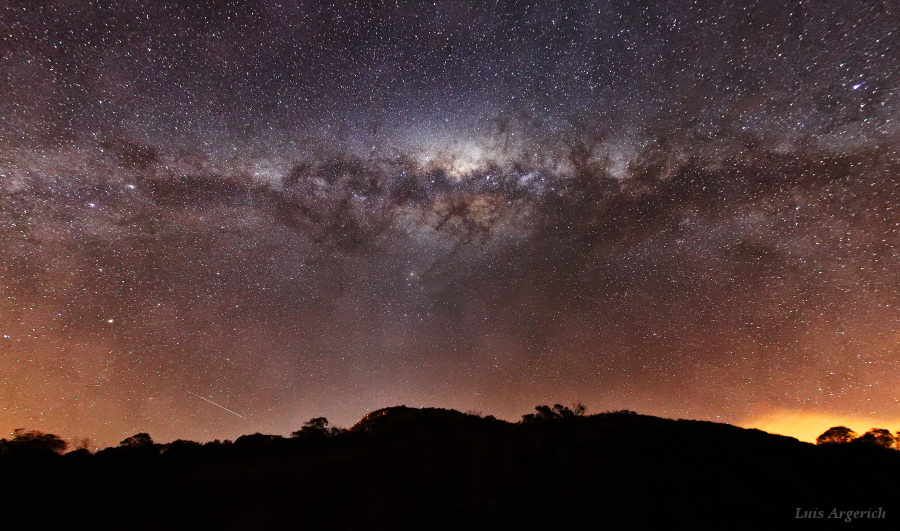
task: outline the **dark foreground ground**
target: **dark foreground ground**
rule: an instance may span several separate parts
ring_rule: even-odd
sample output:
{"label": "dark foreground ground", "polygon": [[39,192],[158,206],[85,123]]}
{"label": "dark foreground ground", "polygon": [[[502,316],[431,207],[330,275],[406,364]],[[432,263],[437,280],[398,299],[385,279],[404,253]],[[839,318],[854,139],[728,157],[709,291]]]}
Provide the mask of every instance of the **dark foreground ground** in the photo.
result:
{"label": "dark foreground ground", "polygon": [[[83,451],[63,455],[14,453],[0,454],[0,529],[574,529],[788,529],[793,528],[900,529],[900,451],[854,444],[814,446],[786,437],[714,423],[663,419],[629,413],[614,413],[513,424],[440,409],[420,410],[400,407],[372,413],[347,433],[311,429],[297,437],[245,436],[232,443],[199,444],[186,441],[113,448],[92,455]],[[883,518],[859,517],[850,522],[830,518],[832,511],[879,509]]]}

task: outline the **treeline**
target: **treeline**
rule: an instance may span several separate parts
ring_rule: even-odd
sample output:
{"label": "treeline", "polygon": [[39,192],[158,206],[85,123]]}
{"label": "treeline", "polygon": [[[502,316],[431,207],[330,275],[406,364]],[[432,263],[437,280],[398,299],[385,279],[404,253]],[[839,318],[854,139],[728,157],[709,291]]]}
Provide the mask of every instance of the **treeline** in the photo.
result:
{"label": "treeline", "polygon": [[[203,449],[225,451],[236,454],[247,454],[265,447],[288,449],[300,447],[312,448],[324,444],[327,440],[334,444],[334,438],[340,435],[346,435],[354,429],[358,432],[367,431],[370,419],[385,416],[388,412],[393,419],[412,409],[401,406],[376,411],[368,415],[350,430],[334,426],[324,417],[311,418],[299,430],[292,432],[288,438],[282,436],[257,433],[242,436],[233,442],[229,440],[203,443],[180,439],[169,443],[157,444],[148,433],[138,433],[123,440],[117,446],[99,450],[98,455],[134,450],[146,452],[152,450],[158,453],[197,454]],[[12,439],[0,439],[0,455],[36,456],[65,453],[70,445],[57,435],[21,428],[14,430]],[[580,402],[570,407],[559,404],[535,406],[535,413],[524,414],[520,423],[530,423],[558,419],[584,417],[587,408]],[[465,413],[453,412],[450,417],[440,414],[438,418],[432,419],[431,424],[445,422],[449,426],[474,419],[490,424],[497,423],[508,424],[491,416],[484,417],[478,413]],[[87,439],[82,439],[70,453],[89,454]],[[630,411],[618,411],[613,414],[637,414]],[[433,428],[437,426],[419,426],[425,428]]]}
{"label": "treeline", "polygon": [[[267,452],[279,447],[285,450],[292,449],[313,449],[338,435],[347,434],[348,430],[332,426],[325,417],[317,417],[308,421],[298,430],[287,437],[257,433],[243,436],[234,441],[214,441],[203,443],[181,439],[162,444],[155,443],[149,433],[138,433],[123,440],[116,446],[99,450],[96,455],[101,457],[118,455],[125,456],[135,456],[153,454],[166,454],[170,456],[199,457],[205,454],[213,454],[221,456],[226,453],[236,456],[244,455],[248,456],[265,448]],[[33,430],[28,431],[22,428],[14,430],[12,439],[0,439],[0,456],[19,457],[23,458],[48,456],[64,454],[70,446],[65,440],[56,435]],[[92,455],[83,442],[66,455]]]}
{"label": "treeline", "polygon": [[[721,529],[789,528],[797,525],[797,510],[832,507],[875,514],[900,515],[900,453],[869,443],[809,445],[791,438],[714,422],[666,419],[622,411],[586,415],[583,406],[541,405],[515,423],[477,414],[434,408],[390,407],[370,413],[349,429],[334,427],[323,417],[312,418],[288,436],[252,434],[229,441],[156,443],[148,433],[138,433],[95,453],[79,448],[64,454],[67,443],[55,435],[21,429],[0,443],[0,509],[4,528],[53,529],[414,529],[658,529],[662,528]],[[861,470],[877,470],[879,474],[859,474]]]}
{"label": "treeline", "polygon": [[891,448],[900,450],[900,430],[893,435],[890,430],[882,428],[872,428],[861,436],[858,436],[854,430],[844,426],[837,426],[829,428],[816,439],[816,443],[820,445],[825,444],[866,444],[880,446],[886,448]]}
{"label": "treeline", "polygon": [[[287,437],[257,433],[242,436],[234,441],[227,440],[202,443],[182,439],[162,444],[155,443],[148,433],[139,433],[126,438],[117,445],[94,452],[88,451],[89,439],[82,439],[71,448],[65,440],[56,435],[35,430],[15,429],[11,439],[0,439],[0,456],[34,456],[62,454],[71,449],[70,454],[96,454],[101,455],[134,452],[197,456],[203,453],[249,455],[256,451],[266,450],[314,449],[327,443],[333,445],[346,438],[353,438],[351,433],[371,432],[373,420],[384,423],[387,417],[393,422],[412,411],[425,411],[400,406],[372,412],[349,430],[331,425],[326,417],[312,418]],[[873,428],[861,435],[846,426],[834,426],[816,438],[816,445],[850,444],[855,445],[869,445],[900,450],[900,430],[895,433],[883,428]],[[449,410],[431,409],[432,413],[427,424],[422,424],[422,418],[418,418],[418,427],[426,431],[431,431],[442,426],[446,428],[467,424],[479,424],[483,427],[509,423],[476,412],[443,414]],[[531,424],[544,421],[585,417],[586,407],[579,403],[570,407],[559,404],[535,406],[535,413],[524,414],[519,424]],[[601,414],[616,416],[638,414],[628,409]]]}

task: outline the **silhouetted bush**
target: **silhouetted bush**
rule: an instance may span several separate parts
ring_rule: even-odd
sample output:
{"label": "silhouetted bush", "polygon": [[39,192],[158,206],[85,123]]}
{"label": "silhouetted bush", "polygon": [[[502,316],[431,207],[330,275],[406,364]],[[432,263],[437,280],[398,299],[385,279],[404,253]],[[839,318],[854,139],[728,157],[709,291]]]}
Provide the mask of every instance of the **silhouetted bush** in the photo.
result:
{"label": "silhouetted bush", "polygon": [[303,426],[300,430],[292,432],[290,437],[297,438],[306,438],[315,437],[320,438],[336,436],[346,430],[333,426],[329,426],[329,421],[324,417],[317,417],[305,422]]}
{"label": "silhouetted bush", "polygon": [[830,428],[816,438],[816,444],[848,443],[855,439],[857,436],[856,432],[851,429],[844,426],[836,426]]}
{"label": "silhouetted bush", "polygon": [[64,440],[55,435],[33,430],[29,431],[20,428],[13,431],[13,439],[6,442],[6,447],[10,453],[47,454],[60,454],[64,452],[68,445]]}
{"label": "silhouetted bush", "polygon": [[893,434],[889,430],[880,428],[873,428],[851,442],[862,444],[869,444],[879,446],[886,448],[893,448],[895,443],[895,439]]}
{"label": "silhouetted bush", "polygon": [[535,407],[536,413],[523,415],[522,422],[526,423],[530,422],[565,418],[580,417],[584,415],[586,409],[585,405],[578,403],[571,410],[567,407],[556,403],[552,408],[543,404]]}
{"label": "silhouetted bush", "polygon": [[139,433],[125,439],[118,444],[122,447],[139,448],[149,447],[154,444],[152,439],[148,433]]}

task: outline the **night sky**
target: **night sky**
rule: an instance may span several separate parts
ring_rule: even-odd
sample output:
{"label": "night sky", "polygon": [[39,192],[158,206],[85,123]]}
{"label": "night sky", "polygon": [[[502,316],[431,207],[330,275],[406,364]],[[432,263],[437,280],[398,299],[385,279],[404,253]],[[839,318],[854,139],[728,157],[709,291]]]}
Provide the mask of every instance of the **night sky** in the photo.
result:
{"label": "night sky", "polygon": [[896,1],[412,1],[56,1],[8,0],[0,4],[0,433],[22,426],[109,445],[140,431],[159,441],[224,439],[255,432],[288,434],[316,415],[346,427],[373,409],[400,404],[474,410],[514,421],[539,404],[584,402],[589,413],[626,408],[657,416],[717,420],[809,438],[840,422],[862,432],[874,426],[900,429],[900,7]]}

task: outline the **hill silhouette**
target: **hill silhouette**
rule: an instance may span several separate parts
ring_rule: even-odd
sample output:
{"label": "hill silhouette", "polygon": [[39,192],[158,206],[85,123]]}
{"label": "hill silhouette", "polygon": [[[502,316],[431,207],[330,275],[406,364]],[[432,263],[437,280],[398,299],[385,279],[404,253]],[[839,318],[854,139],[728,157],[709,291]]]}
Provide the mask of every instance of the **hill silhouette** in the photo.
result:
{"label": "hill silhouette", "polygon": [[824,524],[847,525],[845,521],[827,518],[832,511],[882,509],[877,520],[858,514],[856,524],[891,528],[900,513],[900,452],[875,445],[809,444],[787,437],[710,422],[666,419],[625,411],[591,415],[533,416],[518,424],[446,409],[397,407],[372,412],[347,431],[329,427],[325,418],[312,419],[290,437],[254,434],[233,441],[154,443],[148,434],[138,434],[95,454],[81,450],[62,455],[52,451],[25,451],[5,442],[0,449],[0,511],[6,528],[177,529],[187,528],[284,529],[658,529],[664,527],[747,529],[763,526],[821,528]]}

